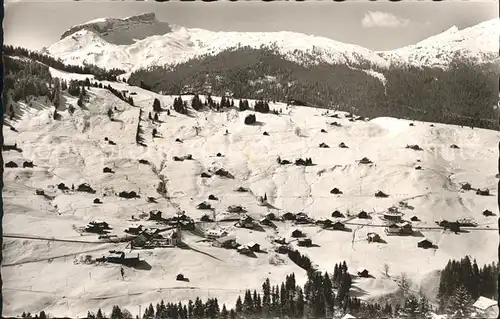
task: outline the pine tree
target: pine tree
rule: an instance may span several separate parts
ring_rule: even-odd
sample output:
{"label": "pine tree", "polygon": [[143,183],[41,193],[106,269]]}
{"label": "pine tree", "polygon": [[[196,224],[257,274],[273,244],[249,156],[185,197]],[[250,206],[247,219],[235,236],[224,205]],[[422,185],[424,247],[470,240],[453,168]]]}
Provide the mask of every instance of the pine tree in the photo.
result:
{"label": "pine tree", "polygon": [[305,304],[304,296],[303,291],[299,286],[297,289],[296,309],[296,313],[295,313],[298,318],[302,318],[304,316]]}
{"label": "pine tree", "polygon": [[161,112],[161,104],[159,100],[160,99],[155,98],[153,104],[153,111],[157,113]]}
{"label": "pine tree", "polygon": [[266,279],[262,286],[263,295],[262,304],[263,310],[263,314],[266,316],[270,315],[271,307],[271,290],[269,278],[266,278]]}
{"label": "pine tree", "polygon": [[428,318],[431,311],[431,307],[429,303],[429,300],[422,294],[419,300],[419,314],[418,318],[421,319],[423,319]]}
{"label": "pine tree", "polygon": [[110,319],[122,319],[122,313],[120,308],[116,305],[114,306],[113,306],[111,315]]}
{"label": "pine tree", "polygon": [[194,306],[192,300],[189,300],[188,305],[188,317],[191,318],[194,316]]}
{"label": "pine tree", "polygon": [[39,319],[46,319],[47,318],[46,313],[42,310],[39,315]]}
{"label": "pine tree", "polygon": [[243,304],[241,298],[241,296],[238,296],[235,307],[236,314],[237,313],[239,314],[242,313],[243,309]]}
{"label": "pine tree", "polygon": [[96,319],[104,319],[104,315],[101,310],[100,308],[99,308],[96,314]]}
{"label": "pine tree", "polygon": [[229,315],[229,313],[227,309],[226,308],[225,304],[224,303],[221,311],[221,313],[222,319],[228,319]]}
{"label": "pine tree", "polygon": [[155,316],[154,308],[152,304],[150,303],[148,307],[146,309],[143,315],[143,318],[146,319],[153,319]]}
{"label": "pine tree", "polygon": [[333,313],[334,309],[334,301],[335,297],[333,291],[333,286],[329,275],[326,271],[323,277],[323,283],[322,292],[324,296],[325,303],[327,307],[327,314],[331,315]]}
{"label": "pine tree", "polygon": [[470,294],[463,285],[458,287],[448,301],[447,310],[446,312],[452,316],[452,318],[469,318],[471,312],[470,308],[471,308],[473,302]]}
{"label": "pine tree", "polygon": [[413,295],[409,295],[405,300],[405,301],[404,305],[400,311],[399,315],[403,318],[407,318],[416,319],[419,313],[419,309],[420,307],[418,299],[414,296]]}

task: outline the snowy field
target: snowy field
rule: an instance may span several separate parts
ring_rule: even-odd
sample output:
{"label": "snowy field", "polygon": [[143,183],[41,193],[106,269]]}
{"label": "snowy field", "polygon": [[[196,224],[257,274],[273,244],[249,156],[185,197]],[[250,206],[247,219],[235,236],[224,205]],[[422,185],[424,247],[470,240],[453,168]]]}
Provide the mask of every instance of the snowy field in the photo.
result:
{"label": "snowy field", "polygon": [[[405,272],[416,288],[434,294],[439,283],[436,270],[443,268],[449,259],[470,255],[482,264],[497,260],[496,218],[482,216],[486,208],[496,214],[498,132],[458,126],[417,122],[388,118],[350,122],[341,111],[338,118],[329,117],[324,110],[270,103],[271,109],[283,110],[280,115],[256,113],[258,125],[243,125],[244,117],[252,112],[233,109],[222,112],[190,110],[191,116],[163,112],[157,125],[148,120],[154,98],[158,98],[164,108],[170,108],[174,97],[158,95],[126,84],[110,83],[114,88],[138,93],[133,97],[136,108],[126,104],[104,89],[91,88],[85,108],[76,107],[76,99],[65,95],[66,103],[75,105],[76,113],[60,112],[62,120],[52,120],[53,109],[28,110],[21,120],[13,124],[18,132],[4,128],[5,144],[16,144],[23,152],[4,151],[4,162],[15,161],[20,168],[6,168],[4,174],[4,237],[2,273],[4,288],[3,315],[14,316],[26,311],[37,313],[42,310],[56,316],[83,316],[99,307],[108,313],[116,303],[135,314],[150,303],[215,297],[232,307],[238,295],[245,289],[259,289],[267,276],[276,285],[290,273],[295,272],[299,285],[305,281],[305,272],[285,256],[273,252],[272,236],[288,236],[294,225],[290,222],[280,222],[276,231],[265,226],[262,232],[235,228],[232,223],[219,223],[242,243],[256,241],[264,251],[252,259],[231,250],[213,247],[192,233],[183,232],[183,238],[193,249],[169,248],[135,251],[152,267],[148,270],[125,268],[125,280],[121,279],[118,265],[88,265],[78,262],[86,255],[101,257],[112,249],[125,250],[126,243],[102,243],[92,234],[81,235],[76,230],[95,218],[107,221],[116,235],[123,236],[126,228],[139,225],[130,218],[158,208],[168,218],[180,209],[197,220],[206,212],[195,208],[212,193],[220,200],[210,202],[218,215],[232,205],[243,205],[252,217],[259,218],[267,213],[303,212],[315,219],[329,218],[334,210],[340,210],[350,231],[329,231],[313,225],[297,226],[310,236],[315,247],[297,247],[322,269],[332,272],[335,264],[345,260],[353,274],[359,266],[368,269],[374,278],[356,279],[352,293],[364,299],[376,298],[399,288],[393,279]],[[422,221],[412,223],[419,236],[385,236],[381,213],[403,201],[410,207],[402,210],[406,220],[415,215]],[[456,220],[464,218],[474,219],[479,226],[458,234],[434,228],[438,219]],[[70,186],[88,182],[98,193],[62,192],[56,188],[60,182]],[[144,111],[141,121],[146,147],[138,146],[134,140],[141,107]],[[293,162],[299,158],[311,157],[314,166],[279,165],[277,157]],[[233,175],[234,179],[217,177],[201,178],[201,172],[211,172],[222,167]],[[492,197],[459,190],[466,181],[476,188],[489,188]],[[161,176],[166,177],[169,202],[155,192]],[[377,232],[387,243],[367,243],[367,232]],[[123,191],[137,191],[141,198],[127,199],[112,195]],[[420,249],[416,242],[429,238],[438,249]],[[174,162],[171,157],[192,154],[193,161]],[[362,210],[368,212],[372,219],[353,218]],[[260,206],[258,199],[266,194],[270,207]],[[183,273],[190,282],[175,281],[177,273]],[[379,190],[391,196],[378,199],[373,195]],[[35,168],[22,168],[23,161],[33,161]],[[405,149],[407,144],[417,144],[424,150]],[[43,189],[50,198],[35,195],[36,189]],[[115,109],[113,122],[106,116],[109,108]],[[329,190],[338,187],[344,194],[334,196]],[[364,165],[358,162],[367,156],[374,164]],[[73,76],[53,70],[55,76],[69,78]],[[235,192],[241,186],[251,189],[248,193]],[[103,167],[110,167],[115,174],[103,173]],[[147,203],[147,197],[155,197],[159,203]],[[384,263],[389,265],[388,277],[383,273]],[[155,127],[161,138],[151,138]],[[148,160],[152,165],[139,164],[138,159]],[[104,204],[93,204],[94,198],[99,198]],[[319,143],[326,143],[330,148],[320,148]],[[338,148],[342,141],[350,148]],[[107,144],[105,136],[117,144]],[[336,120],[342,127],[329,125]]]}

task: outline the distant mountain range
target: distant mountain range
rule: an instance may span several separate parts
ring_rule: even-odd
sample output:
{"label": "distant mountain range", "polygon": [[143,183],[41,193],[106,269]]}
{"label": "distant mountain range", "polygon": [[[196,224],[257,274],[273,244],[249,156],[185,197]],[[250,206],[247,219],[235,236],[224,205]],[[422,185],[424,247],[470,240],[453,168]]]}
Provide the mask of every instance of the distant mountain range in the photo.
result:
{"label": "distant mountain range", "polygon": [[373,51],[360,46],[339,42],[328,38],[291,32],[215,32],[201,29],[181,27],[158,21],[153,12],[121,19],[102,18],[72,27],[61,36],[61,40],[46,48],[44,52],[61,59],[66,64],[92,64],[105,68],[117,68],[131,71],[152,66],[172,65],[188,61],[193,58],[210,55],[216,55],[221,52],[246,47],[254,49],[267,48],[273,49],[288,60],[306,66],[323,63],[332,64],[342,64],[357,68],[367,69],[406,65],[431,67],[436,66],[445,67],[455,58],[467,60],[477,63],[490,62],[498,58],[499,47],[500,19],[493,19],[462,30],[455,27],[413,45],[390,51]]}

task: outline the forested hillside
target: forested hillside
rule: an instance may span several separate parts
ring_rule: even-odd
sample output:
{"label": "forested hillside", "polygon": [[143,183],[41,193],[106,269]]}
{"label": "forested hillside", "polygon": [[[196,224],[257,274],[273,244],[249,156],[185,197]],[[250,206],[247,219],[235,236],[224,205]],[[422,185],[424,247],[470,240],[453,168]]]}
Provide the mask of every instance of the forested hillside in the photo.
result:
{"label": "forested hillside", "polygon": [[129,84],[136,85],[166,94],[175,94],[192,92],[199,93],[210,92],[215,95],[232,94],[236,99],[240,97],[283,101],[290,100],[300,100],[311,106],[324,107],[333,107],[370,117],[389,116],[488,128],[493,129],[497,127],[498,112],[494,109],[498,102],[498,87],[499,65],[492,63],[479,66],[465,61],[454,61],[448,69],[407,67],[401,68],[362,70],[343,65],[332,65],[322,64],[306,67],[287,60],[277,52],[267,48],[253,49],[247,47],[236,50],[227,50],[215,56],[206,56],[170,67],[154,67],[132,73],[129,79]]}
{"label": "forested hillside", "polygon": [[3,52],[4,56],[11,56],[24,57],[45,64],[45,65],[65,72],[81,74],[92,74],[99,80],[116,81],[116,77],[121,74],[125,73],[125,71],[117,69],[112,69],[106,70],[94,65],[85,65],[81,66],[77,65],[68,65],[50,56],[36,52],[31,51],[21,47],[15,47],[7,45],[3,45]]}

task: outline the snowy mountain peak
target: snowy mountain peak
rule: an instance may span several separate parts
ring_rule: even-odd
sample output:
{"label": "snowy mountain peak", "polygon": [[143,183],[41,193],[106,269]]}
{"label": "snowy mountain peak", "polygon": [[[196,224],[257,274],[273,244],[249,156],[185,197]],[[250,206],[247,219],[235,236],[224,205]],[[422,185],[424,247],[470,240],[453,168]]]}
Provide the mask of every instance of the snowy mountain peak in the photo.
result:
{"label": "snowy mountain peak", "polygon": [[474,26],[459,30],[458,27],[454,26],[439,34],[432,36],[413,45],[406,46],[396,50],[380,52],[381,56],[389,60],[394,64],[408,63],[414,65],[439,66],[444,66],[448,64],[455,58],[468,59],[478,63],[490,61],[498,57],[499,45],[498,39],[500,34],[500,19],[491,19],[483,22]]}
{"label": "snowy mountain peak", "polygon": [[[342,64],[364,68],[372,66],[387,67],[394,65],[436,66],[445,67],[455,58],[471,60],[481,63],[495,59],[498,54],[498,38],[500,30],[499,19],[488,20],[475,26],[460,30],[454,26],[445,31],[417,43],[395,50],[378,52],[356,45],[343,43],[327,38],[285,31],[279,32],[214,32],[208,30],[175,26],[157,20],[155,13],[146,13],[125,18],[104,18],[94,20],[72,27],[62,35],[61,40],[48,48],[47,52],[53,56],[71,64],[94,64],[104,68],[117,68],[130,71],[151,66],[178,64],[203,55],[216,55],[225,50],[246,47],[258,49],[264,46],[273,48],[289,60],[305,65],[321,63]],[[82,30],[94,33],[97,37],[82,33],[75,34]]]}
{"label": "snowy mountain peak", "polygon": [[72,27],[61,35],[61,40],[83,29],[90,31],[95,33],[110,43],[120,45],[129,45],[134,43],[138,40],[144,39],[151,36],[165,34],[171,31],[171,27],[168,23],[157,21],[155,13],[143,13],[145,14],[136,15],[124,18],[101,18],[86,22]]}

